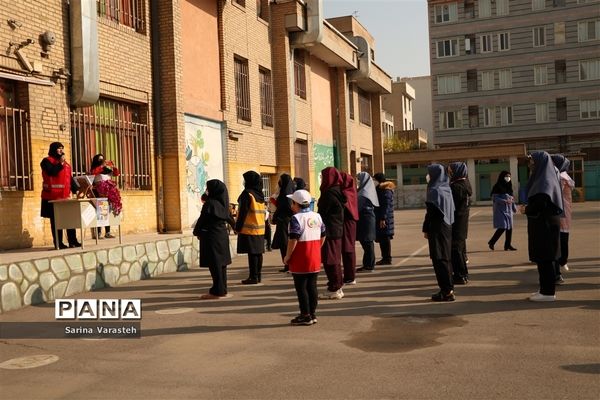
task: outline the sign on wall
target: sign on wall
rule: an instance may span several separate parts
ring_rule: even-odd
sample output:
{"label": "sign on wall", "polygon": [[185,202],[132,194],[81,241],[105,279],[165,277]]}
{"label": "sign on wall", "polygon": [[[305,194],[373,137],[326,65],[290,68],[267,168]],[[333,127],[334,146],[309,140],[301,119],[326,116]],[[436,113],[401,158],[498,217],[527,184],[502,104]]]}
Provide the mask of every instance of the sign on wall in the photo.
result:
{"label": "sign on wall", "polygon": [[188,208],[188,226],[192,226],[199,216],[202,205],[201,197],[205,190],[207,180],[216,179],[224,180],[224,161],[222,131],[222,124],[188,115],[185,115],[185,148],[184,148],[186,163],[186,188]]}

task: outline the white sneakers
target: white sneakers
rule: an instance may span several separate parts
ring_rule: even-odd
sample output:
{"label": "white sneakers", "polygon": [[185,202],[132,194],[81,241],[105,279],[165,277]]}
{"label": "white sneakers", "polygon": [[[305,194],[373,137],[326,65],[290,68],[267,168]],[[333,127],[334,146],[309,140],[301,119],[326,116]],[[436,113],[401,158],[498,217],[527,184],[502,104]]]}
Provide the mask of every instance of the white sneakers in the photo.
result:
{"label": "white sneakers", "polygon": [[357,283],[357,281],[355,280],[351,280],[353,281],[344,282],[344,285],[356,285]]}
{"label": "white sneakers", "polygon": [[567,264],[564,265],[560,267],[565,271],[569,271],[569,268]]}
{"label": "white sneakers", "polygon": [[328,300],[338,300],[343,298],[344,294],[341,288],[340,289],[334,292],[326,291],[319,294],[319,299]]}
{"label": "white sneakers", "polygon": [[554,295],[544,295],[538,292],[533,294],[529,297],[530,302],[531,301],[538,302],[551,302],[556,300],[556,296]]}

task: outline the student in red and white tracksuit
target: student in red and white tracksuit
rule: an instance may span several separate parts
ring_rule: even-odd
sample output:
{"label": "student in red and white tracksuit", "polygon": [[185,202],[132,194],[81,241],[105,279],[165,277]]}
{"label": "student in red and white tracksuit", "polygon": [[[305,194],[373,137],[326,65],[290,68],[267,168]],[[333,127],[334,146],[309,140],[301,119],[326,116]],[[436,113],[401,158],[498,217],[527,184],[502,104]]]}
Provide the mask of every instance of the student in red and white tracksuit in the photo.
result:
{"label": "student in red and white tracksuit", "polygon": [[292,325],[311,325],[318,321],[315,314],[318,302],[317,283],[317,277],[321,267],[321,247],[325,240],[325,226],[319,214],[310,210],[310,205],[312,197],[307,190],[297,190],[293,194],[286,196],[292,200],[291,208],[294,214],[289,223],[289,236],[287,250],[284,261],[292,274],[298,298],[301,314],[290,321]]}

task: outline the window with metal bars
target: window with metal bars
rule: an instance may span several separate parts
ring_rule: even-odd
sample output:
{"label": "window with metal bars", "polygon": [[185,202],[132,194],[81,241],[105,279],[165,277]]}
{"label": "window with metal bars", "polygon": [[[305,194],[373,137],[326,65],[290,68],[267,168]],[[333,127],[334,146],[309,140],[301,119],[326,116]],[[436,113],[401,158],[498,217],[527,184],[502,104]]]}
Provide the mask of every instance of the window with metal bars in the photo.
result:
{"label": "window with metal bars", "polygon": [[358,89],[359,111],[359,121],[366,125],[371,126],[371,107],[370,98],[369,94],[361,89]]}
{"label": "window with metal bars", "polygon": [[249,122],[251,121],[251,109],[250,94],[249,79],[248,60],[235,56],[234,61],[235,88],[236,94],[236,107],[238,120],[241,120]]}
{"label": "window with metal bars", "polygon": [[152,186],[151,173],[151,149],[150,136],[147,125],[141,122],[146,119],[142,117],[142,106],[105,98],[101,98],[95,105],[71,110],[71,135],[72,167],[74,175],[88,175],[93,156],[100,153],[104,155],[106,160],[114,161],[115,166],[119,168],[121,175],[115,178],[120,189],[127,190],[151,190]]}
{"label": "window with metal bars", "polygon": [[144,0],[96,0],[97,6],[97,15],[112,21],[132,28],[138,32],[145,33]]}
{"label": "window with metal bars", "polygon": [[350,82],[349,87],[349,117],[352,121],[353,120],[355,119],[354,100],[354,84]]}
{"label": "window with metal bars", "polygon": [[0,191],[18,190],[21,191],[33,189],[31,174],[31,148],[29,122],[29,117],[27,111],[17,108],[15,97],[16,85],[11,81],[0,79]]}
{"label": "window with metal bars", "polygon": [[261,112],[261,122],[263,126],[273,127],[273,98],[272,85],[271,72],[267,69],[259,68],[260,90]]}
{"label": "window with metal bars", "polygon": [[305,63],[305,58],[303,50],[294,49],[294,70],[295,94],[305,100],[307,96],[306,89]]}

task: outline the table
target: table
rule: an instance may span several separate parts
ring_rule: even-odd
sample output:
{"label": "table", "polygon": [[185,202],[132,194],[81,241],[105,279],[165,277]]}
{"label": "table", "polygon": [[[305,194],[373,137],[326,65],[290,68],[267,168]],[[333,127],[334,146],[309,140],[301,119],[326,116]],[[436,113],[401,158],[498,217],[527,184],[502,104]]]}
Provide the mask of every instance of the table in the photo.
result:
{"label": "table", "polygon": [[[85,245],[85,229],[107,226],[119,226],[119,244],[122,244],[122,237],[120,225],[122,217],[122,213],[117,216],[110,212],[107,198],[88,198],[84,199],[68,199],[54,200],[50,201],[54,208],[55,228],[55,238],[59,229],[80,229],[82,248],[83,249]],[[98,244],[98,235],[96,235],[96,244]]]}

